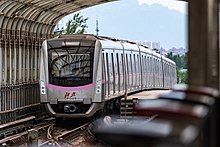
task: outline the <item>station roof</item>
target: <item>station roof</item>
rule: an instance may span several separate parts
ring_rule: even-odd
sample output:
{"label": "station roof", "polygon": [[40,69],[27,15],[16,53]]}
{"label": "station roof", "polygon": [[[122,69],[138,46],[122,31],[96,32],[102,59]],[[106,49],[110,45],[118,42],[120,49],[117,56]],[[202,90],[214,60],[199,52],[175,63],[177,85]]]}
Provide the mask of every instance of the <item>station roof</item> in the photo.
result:
{"label": "station roof", "polygon": [[52,33],[54,28],[59,20],[63,18],[63,17],[67,15],[85,8],[104,3],[112,1],[116,1],[114,0],[0,0],[0,21],[1,29],[25,31],[37,33],[43,33],[47,34]]}

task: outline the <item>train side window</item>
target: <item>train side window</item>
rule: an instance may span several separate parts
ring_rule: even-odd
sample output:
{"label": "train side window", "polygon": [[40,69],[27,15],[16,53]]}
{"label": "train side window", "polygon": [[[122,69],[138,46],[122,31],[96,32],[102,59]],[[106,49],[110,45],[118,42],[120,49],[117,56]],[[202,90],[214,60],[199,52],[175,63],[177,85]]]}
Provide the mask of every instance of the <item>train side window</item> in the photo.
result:
{"label": "train side window", "polygon": [[145,55],[144,59],[143,64],[144,62],[144,72],[146,75],[147,67],[146,61],[147,63],[146,59],[147,59]]}
{"label": "train side window", "polygon": [[120,68],[119,57],[118,53],[116,53],[117,67],[118,73],[117,77],[118,75],[118,92],[120,92]]}
{"label": "train side window", "polygon": [[126,54],[126,60],[127,72],[128,76],[130,71],[128,70],[130,70],[129,67],[128,58],[128,54]]}
{"label": "train side window", "polygon": [[149,57],[149,69],[151,75],[152,72],[152,57]]}
{"label": "train side window", "polygon": [[166,78],[168,74],[168,70],[167,63],[165,63],[165,67],[166,71],[165,74],[166,72]]}
{"label": "train side window", "polygon": [[152,58],[152,72],[154,75],[155,77],[155,60],[156,59]]}
{"label": "train side window", "polygon": [[152,61],[153,63],[152,58],[151,56],[149,59],[149,67],[150,71],[149,69],[150,73],[152,73]]}
{"label": "train side window", "polygon": [[129,60],[128,62],[129,58],[128,60],[128,54],[126,52],[126,67],[127,71],[126,75],[127,85],[127,89],[129,89],[130,80],[129,79],[130,72],[129,65]]}
{"label": "train side window", "polygon": [[140,73],[140,69],[139,65],[140,59],[138,54],[137,56],[137,73],[139,74]]}
{"label": "train side window", "polygon": [[110,80],[109,67],[108,54],[107,52],[106,54],[106,62],[107,70],[108,84],[108,95],[110,95]]}
{"label": "train side window", "polygon": [[156,66],[157,69],[157,77],[159,74],[159,60],[156,59],[157,65],[156,63],[157,67]]}
{"label": "train side window", "polygon": [[122,77],[123,77],[122,82],[123,84],[122,85],[124,91],[125,86],[124,88],[125,76],[125,70],[124,66],[125,68],[124,63],[124,58],[123,54],[121,54],[121,58],[122,64],[121,63],[122,67],[122,71],[123,75]]}
{"label": "train side window", "polygon": [[133,73],[132,64],[132,55],[130,53],[130,63],[129,61],[130,67],[130,69],[131,73],[130,71],[131,75]]}
{"label": "train side window", "polygon": [[132,55],[130,53],[130,66],[131,80],[130,84],[131,83],[130,89],[131,88],[132,90],[133,84],[133,68]]}
{"label": "train side window", "polygon": [[135,57],[135,53],[133,56],[133,61],[134,61],[133,65],[134,69],[134,73],[136,73],[136,70],[137,66],[135,66],[136,61]]}
{"label": "train side window", "polygon": [[137,84],[138,88],[141,84],[141,79],[140,72],[141,72],[140,65],[140,58],[141,58],[137,53],[137,67],[138,71],[137,69],[138,78],[137,76],[138,86]]}
{"label": "train side window", "polygon": [[111,54],[112,65],[112,69],[113,83],[113,93],[115,93],[115,74],[114,61],[114,57],[112,52]]}
{"label": "train side window", "polygon": [[147,73],[149,73],[149,57],[147,55],[146,61],[147,69]]}
{"label": "train side window", "polygon": [[134,73],[133,71],[134,75],[134,78],[133,76],[134,81],[134,85],[132,86],[136,87],[137,83],[137,78],[136,80],[137,74],[137,68],[136,63],[137,63],[135,58],[135,54],[133,54],[133,61]]}
{"label": "train side window", "polygon": [[[104,53],[102,53],[102,58],[104,62],[103,61],[102,67],[103,65],[102,70],[102,75],[103,79],[105,82],[106,84],[107,79],[106,78],[106,64],[105,60],[106,62]],[[104,86],[104,95],[106,95],[106,85],[105,83]]]}
{"label": "train side window", "polygon": [[156,60],[154,56],[153,61],[153,68],[155,74],[156,68]]}
{"label": "train side window", "polygon": [[145,67],[143,67],[144,63],[144,59],[143,55],[141,55],[141,59],[140,66],[142,70],[142,73],[144,73],[145,69]]}
{"label": "train side window", "polygon": [[157,65],[156,63],[157,67],[156,68],[157,70],[157,77],[159,74],[159,64],[157,63],[159,63],[157,59],[156,60]]}

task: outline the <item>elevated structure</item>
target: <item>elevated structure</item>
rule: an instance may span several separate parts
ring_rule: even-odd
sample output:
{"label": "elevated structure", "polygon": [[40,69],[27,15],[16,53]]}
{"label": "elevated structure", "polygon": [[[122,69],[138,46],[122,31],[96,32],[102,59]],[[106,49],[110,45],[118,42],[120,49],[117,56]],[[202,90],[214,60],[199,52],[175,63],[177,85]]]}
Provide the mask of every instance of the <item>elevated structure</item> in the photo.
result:
{"label": "elevated structure", "polygon": [[88,7],[112,1],[114,0],[0,0],[0,71],[0,119],[0,124],[5,123],[35,114],[40,109],[39,104],[39,92],[38,88],[39,70],[39,62],[40,48],[43,40],[53,37],[53,32],[54,28],[60,19],[69,14]]}
{"label": "elevated structure", "polygon": [[[6,123],[30,115],[38,109],[39,95],[38,88],[39,54],[42,41],[53,36],[53,31],[56,24],[61,18],[71,13],[91,6],[109,2],[115,0],[0,0],[0,86],[0,124]],[[189,2],[189,85],[202,86],[207,86],[219,89],[219,43],[218,22],[219,0],[194,0]]]}

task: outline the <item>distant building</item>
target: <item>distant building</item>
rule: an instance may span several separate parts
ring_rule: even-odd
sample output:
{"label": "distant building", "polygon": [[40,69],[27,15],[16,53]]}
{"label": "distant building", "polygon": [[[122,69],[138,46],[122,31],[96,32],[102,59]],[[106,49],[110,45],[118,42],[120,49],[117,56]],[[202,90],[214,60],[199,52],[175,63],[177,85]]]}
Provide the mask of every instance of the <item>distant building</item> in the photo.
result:
{"label": "distant building", "polygon": [[166,55],[171,52],[172,52],[173,55],[181,55],[179,56],[185,55],[188,51],[188,50],[182,47],[178,48],[172,47],[174,48],[169,49],[165,49],[161,47],[160,42],[155,42],[145,41],[141,42],[143,41],[135,41],[136,44],[137,42],[137,44],[145,46],[149,48],[150,49],[155,49],[159,51],[162,55]]}
{"label": "distant building", "polygon": [[152,42],[152,49],[158,49],[159,51],[160,47],[160,42]]}
{"label": "distant building", "polygon": [[135,43],[139,45],[143,45],[143,42],[139,41],[135,41]]}
{"label": "distant building", "polygon": [[165,49],[161,47],[160,51],[161,55],[167,55],[168,54],[168,50]]}
{"label": "distant building", "polygon": [[179,48],[172,47],[174,48],[171,48],[168,52],[170,53],[171,51],[173,55],[180,55],[181,56],[186,54],[187,53],[187,49],[183,48],[182,47],[178,49]]}
{"label": "distant building", "polygon": [[152,43],[147,41],[145,41],[144,40],[143,45],[149,47],[147,48],[152,49]]}
{"label": "distant building", "polygon": [[150,49],[155,49],[160,50],[161,46],[160,47],[160,42],[155,42],[145,41],[141,42],[143,41],[135,41],[137,44],[146,46],[147,47]]}

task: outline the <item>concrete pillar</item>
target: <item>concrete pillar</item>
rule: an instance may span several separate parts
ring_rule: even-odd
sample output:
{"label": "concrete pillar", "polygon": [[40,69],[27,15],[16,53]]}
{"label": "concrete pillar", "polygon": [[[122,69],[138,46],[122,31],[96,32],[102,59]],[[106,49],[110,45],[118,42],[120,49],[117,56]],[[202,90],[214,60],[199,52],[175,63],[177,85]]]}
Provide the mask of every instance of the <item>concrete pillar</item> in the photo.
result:
{"label": "concrete pillar", "polygon": [[219,57],[218,34],[218,0],[189,0],[189,59],[188,63],[189,71],[189,77],[188,81],[189,85],[200,86],[207,86],[219,89]]}

